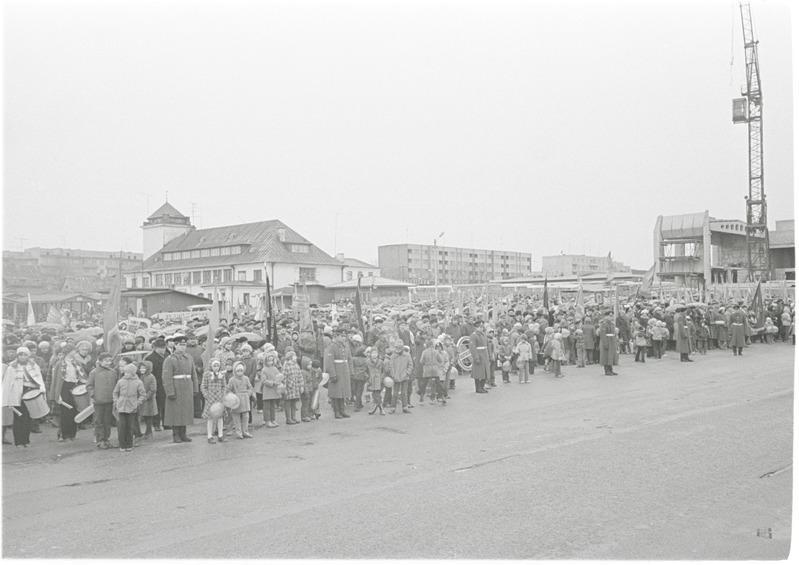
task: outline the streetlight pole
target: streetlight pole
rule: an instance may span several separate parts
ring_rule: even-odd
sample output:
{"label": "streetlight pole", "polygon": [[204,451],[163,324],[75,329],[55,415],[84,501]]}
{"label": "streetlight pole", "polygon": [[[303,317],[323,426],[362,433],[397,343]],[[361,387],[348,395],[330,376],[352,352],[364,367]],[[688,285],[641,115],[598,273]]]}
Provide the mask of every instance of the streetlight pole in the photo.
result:
{"label": "streetlight pole", "polygon": [[437,239],[444,236],[444,232],[442,232],[433,240],[434,254],[433,258],[434,262],[434,286],[435,300],[438,301],[438,260]]}

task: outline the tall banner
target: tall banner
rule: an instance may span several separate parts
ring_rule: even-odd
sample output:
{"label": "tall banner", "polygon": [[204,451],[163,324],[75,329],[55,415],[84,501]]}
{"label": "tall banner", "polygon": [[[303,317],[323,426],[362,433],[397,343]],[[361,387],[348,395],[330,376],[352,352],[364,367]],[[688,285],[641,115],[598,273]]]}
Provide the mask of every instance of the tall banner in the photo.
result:
{"label": "tall banner", "polygon": [[202,357],[205,366],[207,367],[214,354],[215,344],[214,340],[219,326],[220,321],[219,306],[217,298],[217,290],[215,286],[212,292],[212,301],[211,310],[209,314],[209,324],[205,350]]}
{"label": "tall banner", "polygon": [[545,275],[545,281],[543,295],[543,305],[544,309],[548,311],[549,309],[548,285],[548,277],[546,273]]}
{"label": "tall banner", "polygon": [[608,282],[609,283],[612,279],[612,271],[613,273],[612,264],[612,255],[610,251],[609,252],[607,258],[607,269],[606,282]]}
{"label": "tall banner", "polygon": [[656,264],[653,264],[651,268],[647,271],[643,278],[637,294],[645,297],[650,295],[652,287],[654,281],[655,269]]}
{"label": "tall banner", "polygon": [[27,325],[30,326],[36,324],[35,316],[32,304],[30,293],[29,292],[27,296],[28,298],[27,321]]}
{"label": "tall banner", "polygon": [[265,307],[266,317],[267,339],[271,344],[276,345],[275,341],[277,336],[276,331],[276,321],[274,320],[272,308],[272,300],[270,286],[270,280],[267,272],[265,276],[266,282],[265,281],[266,286]]}
{"label": "tall banner", "polygon": [[764,308],[761,287],[761,282],[759,281],[751,303],[750,308],[751,311],[754,312],[757,320],[758,327],[763,327],[765,319],[764,312]]}
{"label": "tall banner", "polygon": [[355,295],[355,307],[358,324],[361,334],[361,336],[365,339],[366,335],[364,326],[361,303],[361,296],[360,292],[361,286],[361,279],[362,277],[359,273],[357,280]]}
{"label": "tall banner", "polygon": [[118,322],[121,298],[121,282],[122,276],[120,259],[120,267],[109,294],[108,303],[106,304],[103,316],[103,328],[104,332],[103,343],[105,351],[115,356],[122,348],[121,338],[119,334]]}

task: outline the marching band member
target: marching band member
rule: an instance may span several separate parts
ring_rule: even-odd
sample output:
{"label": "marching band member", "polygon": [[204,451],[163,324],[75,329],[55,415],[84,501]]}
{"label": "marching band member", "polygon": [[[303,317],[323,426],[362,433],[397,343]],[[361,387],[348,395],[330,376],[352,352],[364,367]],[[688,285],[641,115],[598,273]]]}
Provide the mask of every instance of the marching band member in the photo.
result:
{"label": "marching band member", "polygon": [[32,361],[30,350],[23,346],[16,349],[16,359],[9,364],[4,373],[2,382],[3,392],[3,406],[11,407],[14,413],[12,430],[15,446],[28,447],[32,423],[28,409],[22,399],[24,394],[37,389],[45,394],[45,386],[40,369],[36,363]]}

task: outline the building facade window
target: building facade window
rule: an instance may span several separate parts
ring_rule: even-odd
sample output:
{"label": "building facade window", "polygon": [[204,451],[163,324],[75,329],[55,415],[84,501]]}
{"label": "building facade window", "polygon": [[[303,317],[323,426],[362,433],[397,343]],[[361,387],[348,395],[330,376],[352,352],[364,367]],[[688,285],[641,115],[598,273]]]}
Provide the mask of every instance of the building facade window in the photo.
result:
{"label": "building facade window", "polygon": [[312,268],[300,267],[299,270],[299,282],[305,282],[316,281],[316,269]]}
{"label": "building facade window", "polygon": [[257,269],[253,271],[253,280],[257,282],[263,281],[262,280],[262,270],[258,269]]}
{"label": "building facade window", "polygon": [[245,305],[249,306],[250,304],[250,294],[248,293],[243,293],[243,301]]}
{"label": "building facade window", "polygon": [[164,284],[167,286],[171,286],[173,281],[173,275],[170,273],[166,273],[164,276]]}
{"label": "building facade window", "polygon": [[163,287],[163,275],[161,274],[156,274],[155,277],[155,285],[158,289],[159,288]]}
{"label": "building facade window", "polygon": [[143,277],[142,286],[144,288],[149,288],[150,286],[150,278],[149,276],[145,276]]}
{"label": "building facade window", "polygon": [[212,274],[210,270],[207,270],[202,272],[202,283],[204,284],[208,284],[212,282]]}
{"label": "building facade window", "polygon": [[290,244],[290,248],[291,252],[296,253],[309,253],[310,247],[309,245],[301,244]]}
{"label": "building facade window", "polygon": [[223,281],[226,282],[231,282],[233,277],[233,270],[231,269],[224,269],[223,272]]}
{"label": "building facade window", "polygon": [[201,272],[199,271],[195,271],[193,272],[192,273],[192,283],[196,285],[201,283]]}

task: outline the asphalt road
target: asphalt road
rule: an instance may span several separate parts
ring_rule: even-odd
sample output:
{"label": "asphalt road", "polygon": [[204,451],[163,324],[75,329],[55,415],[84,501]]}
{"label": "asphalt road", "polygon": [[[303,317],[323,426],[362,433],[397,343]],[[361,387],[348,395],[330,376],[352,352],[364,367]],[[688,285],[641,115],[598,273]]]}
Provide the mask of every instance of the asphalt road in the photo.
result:
{"label": "asphalt road", "polygon": [[95,450],[89,431],[82,431],[74,443],[57,444],[52,428],[34,438],[30,449],[3,446],[3,557],[248,558],[785,559],[789,553],[791,531],[792,429],[794,347],[777,344],[747,347],[742,357],[714,351],[690,364],[679,363],[676,354],[642,365],[623,355],[618,376],[605,377],[599,367],[566,367],[564,380],[538,371],[530,385],[501,385],[486,395],[475,395],[469,378],[461,377],[448,406],[417,405],[411,415],[368,416],[364,411],[347,420],[334,420],[327,405],[320,422],[253,431],[255,439],[210,445],[204,441],[204,424],[194,426],[192,444],[172,444],[169,431],[130,453]]}

